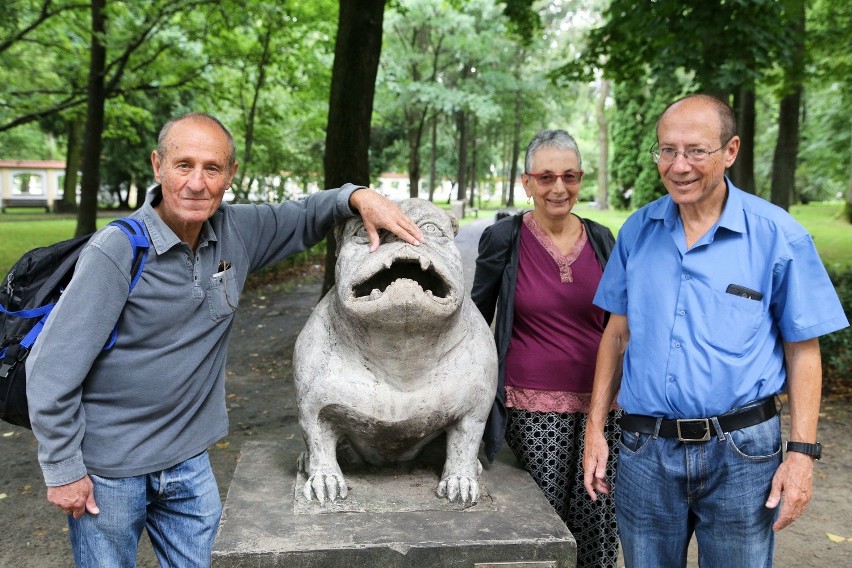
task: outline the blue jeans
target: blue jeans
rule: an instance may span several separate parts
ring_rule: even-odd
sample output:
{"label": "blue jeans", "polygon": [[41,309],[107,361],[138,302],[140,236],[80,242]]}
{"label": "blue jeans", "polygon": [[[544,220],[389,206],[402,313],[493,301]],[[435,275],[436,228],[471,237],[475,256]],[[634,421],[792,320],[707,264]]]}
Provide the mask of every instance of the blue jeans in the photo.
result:
{"label": "blue jeans", "polygon": [[88,568],[95,567],[114,568],[135,566],[138,544],[142,530],[146,528],[160,565],[164,567],[210,567],[212,550],[222,508],[217,485],[206,451],[168,469],[139,476],[120,478],[106,478],[90,474],[94,487],[94,494],[100,513],[96,515],[86,514],[80,519],[68,518],[71,544],[76,566]]}
{"label": "blue jeans", "polygon": [[[748,568],[771,567],[773,562],[774,534],[771,527],[778,511],[765,507],[773,476],[781,461],[780,420],[777,416],[760,424],[717,436],[706,442],[681,442],[675,439],[622,430],[614,495],[617,522],[627,568],[673,568],[685,566],[689,541],[694,532],[698,543],[699,564],[703,567]],[[717,419],[713,419],[716,431],[721,432]]]}

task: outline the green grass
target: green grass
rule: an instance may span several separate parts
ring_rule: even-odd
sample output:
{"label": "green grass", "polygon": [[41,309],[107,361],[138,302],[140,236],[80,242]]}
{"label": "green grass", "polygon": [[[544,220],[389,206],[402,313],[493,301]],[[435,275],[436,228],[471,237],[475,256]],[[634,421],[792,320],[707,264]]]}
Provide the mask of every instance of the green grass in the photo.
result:
{"label": "green grass", "polygon": [[[19,209],[0,215],[0,279],[4,278],[15,262],[19,259],[22,254],[31,249],[51,244],[74,237],[76,225],[76,219],[74,215],[65,215],[45,214],[43,210],[36,209],[31,212],[25,209]],[[97,227],[105,226],[113,217],[99,217],[97,221]]]}
{"label": "green grass", "polygon": [[[16,260],[26,251],[39,246],[44,246],[72,237],[76,226],[76,218],[72,215],[45,214],[41,209],[13,209],[0,216],[0,278],[4,277]],[[823,261],[830,269],[838,271],[852,269],[852,226],[844,220],[842,214],[843,202],[835,201],[793,206],[791,213],[812,234]],[[580,203],[575,208],[575,213],[606,225],[616,234],[630,212],[613,210],[603,211],[592,208],[588,203]],[[488,207],[479,210],[478,218],[492,218],[501,207],[487,203]],[[112,218],[106,216],[98,218],[98,227],[104,226]],[[463,225],[476,220],[471,214],[461,221]]]}
{"label": "green grass", "polygon": [[813,202],[807,205],[796,205],[791,208],[791,213],[811,234],[823,261],[828,268],[837,271],[844,271],[852,268],[852,226],[847,222],[842,213],[844,204],[840,200],[831,202]]}
{"label": "green grass", "polygon": [[[813,202],[807,205],[792,206],[791,213],[811,234],[823,261],[828,268],[837,271],[852,269],[852,227],[843,217],[843,202],[838,201],[830,202]],[[610,228],[615,235],[632,211],[616,210],[602,211],[592,207],[589,203],[578,203],[574,208],[574,212],[581,216],[594,220]],[[492,217],[498,209],[480,209],[479,217]],[[463,225],[474,220],[470,215],[461,223]],[[523,207],[527,207],[524,201]]]}

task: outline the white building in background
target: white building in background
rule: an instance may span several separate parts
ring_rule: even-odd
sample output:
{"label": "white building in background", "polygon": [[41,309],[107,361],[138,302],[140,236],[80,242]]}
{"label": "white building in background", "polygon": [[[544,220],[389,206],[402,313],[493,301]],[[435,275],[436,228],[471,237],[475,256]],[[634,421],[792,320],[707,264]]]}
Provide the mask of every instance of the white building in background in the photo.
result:
{"label": "white building in background", "polygon": [[48,160],[0,160],[0,208],[4,212],[9,207],[21,206],[34,207],[44,207],[47,211],[52,210],[54,202],[62,198],[63,188],[63,180],[65,173],[65,162]]}

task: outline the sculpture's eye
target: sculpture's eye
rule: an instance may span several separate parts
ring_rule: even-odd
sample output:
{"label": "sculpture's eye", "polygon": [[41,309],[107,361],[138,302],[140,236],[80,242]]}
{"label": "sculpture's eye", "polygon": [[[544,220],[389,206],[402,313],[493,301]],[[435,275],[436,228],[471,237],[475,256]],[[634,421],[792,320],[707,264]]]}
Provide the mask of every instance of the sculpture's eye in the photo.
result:
{"label": "sculpture's eye", "polygon": [[439,225],[431,222],[425,222],[420,226],[421,230],[425,235],[438,236],[444,236],[444,232]]}

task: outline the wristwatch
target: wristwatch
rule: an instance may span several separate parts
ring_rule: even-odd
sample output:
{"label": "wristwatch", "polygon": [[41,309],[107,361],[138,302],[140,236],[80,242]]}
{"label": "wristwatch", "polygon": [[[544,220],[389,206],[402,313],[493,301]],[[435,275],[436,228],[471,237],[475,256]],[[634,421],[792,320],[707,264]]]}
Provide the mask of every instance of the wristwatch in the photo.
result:
{"label": "wristwatch", "polygon": [[816,460],[820,460],[822,449],[821,444],[818,442],[812,444],[808,443],[790,441],[786,441],[786,452],[792,452],[802,453],[812,457]]}

